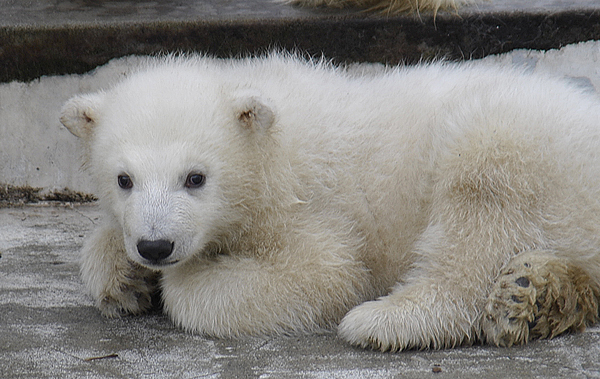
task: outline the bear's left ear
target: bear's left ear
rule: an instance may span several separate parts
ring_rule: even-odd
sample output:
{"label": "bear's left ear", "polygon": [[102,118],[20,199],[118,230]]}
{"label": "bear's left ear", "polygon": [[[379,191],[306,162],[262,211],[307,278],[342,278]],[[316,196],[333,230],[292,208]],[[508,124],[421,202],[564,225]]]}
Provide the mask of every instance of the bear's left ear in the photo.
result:
{"label": "bear's left ear", "polygon": [[275,114],[271,107],[261,97],[257,92],[247,90],[237,92],[234,101],[234,106],[235,116],[240,126],[244,129],[251,131],[265,131],[271,128],[275,121]]}

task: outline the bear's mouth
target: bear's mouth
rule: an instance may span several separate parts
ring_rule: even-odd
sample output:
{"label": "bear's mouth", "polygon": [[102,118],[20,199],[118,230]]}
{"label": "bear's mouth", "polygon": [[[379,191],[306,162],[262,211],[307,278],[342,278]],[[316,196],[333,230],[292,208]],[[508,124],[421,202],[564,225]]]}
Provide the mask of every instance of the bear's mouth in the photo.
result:
{"label": "bear's mouth", "polygon": [[180,262],[179,260],[169,261],[158,261],[144,260],[143,265],[153,269],[159,269],[167,267],[173,266]]}

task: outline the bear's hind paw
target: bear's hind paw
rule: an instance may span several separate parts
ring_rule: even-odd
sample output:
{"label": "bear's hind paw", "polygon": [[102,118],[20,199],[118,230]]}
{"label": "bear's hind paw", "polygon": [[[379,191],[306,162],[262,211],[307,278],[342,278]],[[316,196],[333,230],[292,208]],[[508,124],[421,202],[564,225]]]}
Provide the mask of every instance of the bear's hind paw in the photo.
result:
{"label": "bear's hind paw", "polygon": [[488,342],[500,346],[509,346],[526,343],[531,340],[541,338],[551,338],[567,331],[580,331],[587,325],[595,322],[598,316],[598,297],[600,292],[598,287],[583,270],[562,259],[557,258],[549,251],[530,251],[521,254],[512,259],[496,279],[486,305],[482,328]]}

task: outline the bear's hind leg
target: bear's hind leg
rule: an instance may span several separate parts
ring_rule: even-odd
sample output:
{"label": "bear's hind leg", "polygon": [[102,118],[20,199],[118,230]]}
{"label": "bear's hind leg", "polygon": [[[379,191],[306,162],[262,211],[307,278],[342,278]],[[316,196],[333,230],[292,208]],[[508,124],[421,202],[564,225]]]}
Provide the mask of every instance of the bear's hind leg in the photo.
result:
{"label": "bear's hind leg", "polygon": [[568,331],[579,331],[598,320],[598,301],[600,294],[600,289],[585,271],[563,258],[559,258],[550,251],[534,251],[522,252],[507,263],[494,283],[485,310],[485,315],[482,325],[486,340],[490,343],[501,346],[510,346],[514,344],[522,344],[537,338],[550,338]]}
{"label": "bear's hind leg", "polygon": [[525,138],[515,131],[483,120],[474,128],[455,140],[441,155],[433,177],[429,225],[413,248],[418,257],[411,274],[386,297],[357,306],[346,315],[339,327],[340,335],[350,343],[382,350],[401,350],[411,348],[444,348],[473,342],[483,337],[482,320],[489,292],[502,267],[518,253],[549,245],[546,223],[548,209],[553,211],[562,205],[552,203],[561,198],[560,181],[555,178],[559,170],[536,145],[536,138]]}

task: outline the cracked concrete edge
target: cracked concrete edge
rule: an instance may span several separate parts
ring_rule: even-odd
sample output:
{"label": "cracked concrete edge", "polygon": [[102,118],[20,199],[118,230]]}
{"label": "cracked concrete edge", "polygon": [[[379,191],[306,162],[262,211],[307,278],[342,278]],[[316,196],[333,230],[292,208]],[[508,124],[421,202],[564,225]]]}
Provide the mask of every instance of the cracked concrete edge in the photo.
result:
{"label": "cracked concrete edge", "polygon": [[15,186],[8,184],[4,184],[0,183],[0,207],[18,206],[28,204],[48,205],[69,203],[80,204],[92,202],[98,200],[95,196],[91,194],[73,191],[68,188],[50,190],[28,186]]}

